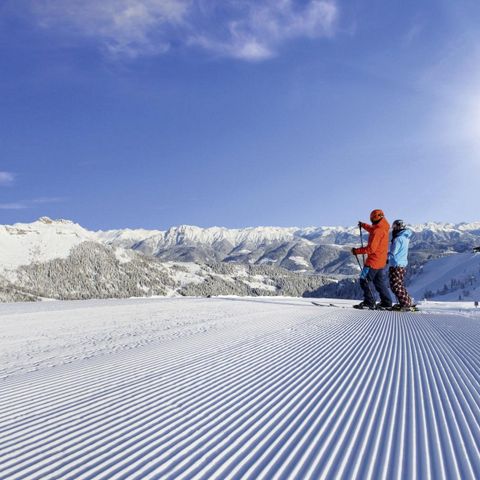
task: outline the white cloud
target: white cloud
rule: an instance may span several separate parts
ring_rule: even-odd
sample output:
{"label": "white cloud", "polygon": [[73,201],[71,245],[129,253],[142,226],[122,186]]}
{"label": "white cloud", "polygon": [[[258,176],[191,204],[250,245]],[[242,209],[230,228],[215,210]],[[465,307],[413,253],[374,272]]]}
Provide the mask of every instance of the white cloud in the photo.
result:
{"label": "white cloud", "polygon": [[47,204],[64,202],[66,199],[62,197],[41,197],[33,199],[14,202],[4,203],[0,203],[0,210],[16,210],[27,209],[32,208],[39,205],[43,205]]}
{"label": "white cloud", "polygon": [[78,34],[98,40],[102,46],[109,54],[133,57],[144,54],[156,54],[165,52],[169,47],[168,30],[182,23],[193,0],[37,0],[31,2],[33,11],[42,26],[46,28],[60,28],[72,30]]}
{"label": "white cloud", "polygon": [[[240,8],[227,23],[227,35],[222,38],[216,38],[200,37],[198,43],[206,48],[216,51],[221,54],[247,60],[261,60],[275,55],[279,47],[285,42],[292,39],[301,37],[316,38],[332,35],[338,15],[338,9],[334,0],[312,0],[300,7],[292,0],[271,0],[260,2],[247,0],[241,4]],[[234,1],[233,4],[240,5]]]}
{"label": "white cloud", "polygon": [[16,202],[12,203],[1,203],[0,206],[0,210],[16,210],[25,209],[29,207],[25,204],[19,202]]}
{"label": "white cloud", "polygon": [[15,176],[14,174],[10,172],[0,171],[0,186],[5,186],[13,184],[14,180],[15,180]]}
{"label": "white cloud", "polygon": [[31,200],[31,203],[36,205],[40,204],[59,203],[64,202],[66,199],[63,197],[42,197]]}
{"label": "white cloud", "polygon": [[294,38],[316,38],[333,35],[338,16],[337,0],[242,0],[54,0],[24,0],[29,2],[36,19],[45,28],[60,29],[93,39],[108,53],[115,56],[134,58],[141,55],[155,55],[164,53],[173,46],[196,46],[217,54],[247,60],[260,60],[274,56],[283,43]]}

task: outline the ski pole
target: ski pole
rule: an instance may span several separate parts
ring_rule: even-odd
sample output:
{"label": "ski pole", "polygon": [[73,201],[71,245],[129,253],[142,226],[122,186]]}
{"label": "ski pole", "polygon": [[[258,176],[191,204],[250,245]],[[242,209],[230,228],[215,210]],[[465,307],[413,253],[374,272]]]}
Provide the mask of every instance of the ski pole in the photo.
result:
{"label": "ski pole", "polygon": [[[372,291],[370,287],[370,283],[366,277],[365,280],[369,292],[371,296],[374,300],[375,302],[375,298]],[[361,271],[363,270],[362,266],[359,259],[357,254],[355,254],[355,257],[359,266]]]}
{"label": "ski pole", "polygon": [[360,262],[357,254],[355,254],[355,257],[360,268],[361,271],[363,267],[362,266]]}
{"label": "ski pole", "polygon": [[[360,223],[359,226],[361,245],[362,250],[364,246],[363,239],[362,227]],[[363,253],[362,256],[363,265],[365,265],[365,256]]]}

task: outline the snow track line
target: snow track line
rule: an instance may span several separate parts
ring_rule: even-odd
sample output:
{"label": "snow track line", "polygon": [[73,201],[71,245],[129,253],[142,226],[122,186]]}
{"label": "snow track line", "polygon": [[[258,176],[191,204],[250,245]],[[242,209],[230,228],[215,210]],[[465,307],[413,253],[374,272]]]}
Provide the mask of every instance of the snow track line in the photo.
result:
{"label": "snow track line", "polygon": [[[62,432],[64,432],[64,425],[60,425],[59,430]],[[45,439],[47,436],[51,438],[51,436],[52,432],[48,432],[47,431],[48,435],[44,434]],[[222,366],[222,368],[225,368],[225,362],[223,361],[218,364]],[[96,418],[94,422],[91,422],[95,425],[96,425],[98,421]],[[210,367],[207,371],[211,374]],[[18,439],[15,439],[15,445],[18,441]],[[175,392],[174,394],[176,395]]]}
{"label": "snow track line", "polygon": [[424,479],[480,479],[480,321],[459,316],[386,312],[367,312],[343,309],[300,309],[276,304],[264,306],[259,314],[237,315],[233,328],[224,327],[169,341],[163,341],[55,368],[8,377],[0,383],[2,390],[0,409],[0,478],[7,480],[188,479],[304,479],[339,478]]}
{"label": "snow track line", "polygon": [[[285,403],[285,398],[281,398],[281,402],[276,405],[267,404],[264,406],[264,410],[270,413],[267,415],[271,415],[272,408],[278,411],[278,409],[282,407]],[[261,425],[266,422],[263,417],[261,422],[252,418],[250,418],[249,421],[250,425],[252,422],[252,420],[256,420],[253,423],[257,431],[262,428]],[[200,451],[196,453],[197,457],[201,456],[206,453]],[[203,448],[201,449],[209,451],[210,447],[207,445],[201,447]],[[289,394],[286,397],[287,402],[291,401]],[[175,470],[172,473],[172,479],[177,474]],[[227,443],[231,444],[232,439],[230,436]],[[293,397],[298,399],[299,395],[298,394]],[[226,472],[222,472],[222,476],[225,476]],[[296,380],[294,387],[299,383]],[[262,411],[262,416],[266,415]],[[231,474],[235,476],[235,471]],[[310,387],[310,383],[308,383],[307,386]],[[288,389],[286,393],[290,393]],[[285,391],[283,396],[285,397]],[[162,474],[161,470],[159,473]],[[257,438],[259,437],[254,437]]]}
{"label": "snow track line", "polygon": [[[191,372],[193,367],[205,363],[204,358],[209,356],[212,353],[210,353],[199,355],[189,362],[184,362],[184,364],[178,364],[177,368],[173,368],[173,370],[166,370],[162,371],[162,376],[166,378],[165,383],[166,385],[171,378],[167,375],[174,376],[176,379],[183,378],[183,372]],[[123,385],[120,381],[123,376],[121,373],[117,374],[114,371],[111,376],[106,378],[116,387],[102,393],[102,397],[118,390],[123,391],[127,386],[128,388],[130,382],[137,384],[143,381],[148,381],[152,373],[145,374],[139,379],[138,375],[134,375]],[[147,351],[144,355],[148,362],[151,369],[158,373],[158,369],[162,368],[162,365],[155,364],[151,364],[152,351]],[[55,385],[51,384],[46,385],[44,391],[51,391],[55,386],[59,388],[63,389],[62,382],[68,380],[68,375],[65,378],[55,382]],[[70,398],[77,399],[79,391],[81,391],[84,387],[83,382],[73,394],[70,393],[62,399],[62,405],[65,400]],[[31,401],[27,401],[22,410],[15,414],[22,416],[25,409],[29,414],[38,413],[33,411],[31,405],[30,406]],[[137,361],[122,364],[122,366],[130,368],[137,367],[144,367],[145,365],[137,360]],[[42,404],[48,407],[50,399],[44,399]],[[104,368],[108,371],[112,371],[112,366],[110,364]],[[84,377],[88,380],[95,368]],[[218,346],[216,346],[214,350],[218,351]],[[17,401],[17,398],[13,398],[12,401]],[[228,352],[223,355],[229,356]],[[119,381],[121,386],[116,385]],[[97,380],[100,378],[96,375]],[[256,344],[254,344],[254,348],[256,348]],[[217,362],[220,361],[217,357]],[[101,380],[104,381],[103,377]],[[179,383],[177,383],[178,388]]]}
{"label": "snow track line", "polygon": [[[353,402],[355,394],[364,386],[362,382],[369,375],[373,373],[372,367],[380,354],[380,347],[386,343],[387,329],[379,328],[374,345],[366,343],[360,344],[358,349],[359,357],[359,362],[342,383],[335,385],[336,391],[332,391],[328,403],[321,405],[321,411],[313,411],[312,421],[307,431],[303,433],[302,438],[290,455],[286,462],[293,467],[291,474],[293,478],[312,478],[313,471],[317,469],[317,464],[324,464],[326,452],[333,448],[337,440],[340,430],[336,428],[328,428],[337,426],[347,420],[355,406]],[[338,416],[339,409],[344,409],[346,414]],[[336,438],[334,443],[327,441]],[[381,320],[381,316],[377,315],[377,320]],[[380,328],[380,322],[376,322]]]}
{"label": "snow track line", "polygon": [[[108,383],[121,389],[122,385],[117,384],[132,381],[138,382],[138,375],[134,369],[130,369],[123,357],[127,358],[129,350],[122,353],[122,361],[125,368],[119,371],[112,371],[111,364],[87,366],[80,372],[76,373],[76,379],[86,379],[92,391],[97,389],[88,380],[94,371],[100,384],[109,379]],[[169,369],[178,377],[178,371],[180,367],[190,369],[193,364],[191,356],[187,360],[185,356],[191,345],[184,347],[180,344],[182,351],[178,351],[175,347],[167,352],[162,351],[159,359],[154,357],[155,367],[159,369]],[[6,416],[15,415],[15,411],[23,404],[27,405],[31,403],[31,399],[25,393],[31,393],[36,383],[30,381],[26,387],[23,381],[20,387],[20,392],[15,396],[15,385],[11,387],[7,397],[0,405],[0,420]],[[48,375],[46,379],[37,382],[45,391],[49,391],[53,388],[61,387],[64,382],[69,380],[70,370],[66,369],[54,376]],[[143,366],[139,361],[138,354],[142,355],[150,363],[152,359],[151,353],[143,349],[148,347],[139,347],[130,361],[133,366]],[[71,398],[78,402],[78,391],[69,391],[62,393],[62,404],[64,399]],[[210,348],[207,352],[213,355],[219,348],[217,343],[211,346],[206,345],[205,348]],[[46,399],[42,402],[35,402],[37,407],[43,405],[50,405],[50,399]],[[203,351],[193,357],[202,360],[206,353]],[[222,335],[222,342],[228,341],[228,335]],[[239,338],[237,331],[234,338]],[[183,366],[177,362],[183,361]],[[148,376],[148,372],[142,376]],[[82,383],[81,389],[85,388]],[[9,408],[11,404],[15,405]]]}
{"label": "snow track line", "polygon": [[[440,354],[443,349],[441,344],[438,350],[430,337],[419,337],[418,341],[423,343],[424,350],[428,356],[433,375],[434,385],[438,397],[444,405],[439,411],[443,421],[439,424],[447,427],[442,433],[443,448],[448,449],[453,460],[447,467],[452,469],[447,476],[451,477],[466,478],[475,475],[475,471],[480,471],[480,459],[475,457],[475,451],[470,450],[476,441],[474,433],[480,430],[478,405],[480,405],[478,394],[473,407],[476,411],[472,411],[471,407],[464,395],[465,391],[461,387],[462,378],[457,378],[457,371],[451,369],[450,363],[455,357],[450,354],[446,357]],[[446,385],[450,386],[447,390]]]}

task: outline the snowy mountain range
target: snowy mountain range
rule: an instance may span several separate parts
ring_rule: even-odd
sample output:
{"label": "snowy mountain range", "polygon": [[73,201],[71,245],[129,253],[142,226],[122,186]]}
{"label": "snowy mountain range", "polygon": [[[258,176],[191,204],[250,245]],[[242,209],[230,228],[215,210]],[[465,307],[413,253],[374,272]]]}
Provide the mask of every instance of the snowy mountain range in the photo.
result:
{"label": "snowy mountain range", "polygon": [[[18,224],[0,227],[0,301],[26,301],[44,298],[51,299],[121,298],[147,296],[184,295],[212,295],[221,294],[244,295],[285,295],[300,296],[337,279],[319,275],[302,275],[270,265],[264,265],[181,262],[170,262],[128,247],[128,243],[121,246],[103,241],[103,233],[88,231],[79,225],[66,220],[51,220],[45,216],[30,224]],[[148,236],[150,232],[135,231],[134,235]],[[125,234],[131,240],[132,234],[126,230]]]}
{"label": "snowy mountain range", "polygon": [[[330,274],[340,274],[349,275],[357,273],[358,265],[350,253],[351,246],[360,244],[358,227],[323,227],[295,228],[263,227],[239,229],[214,228],[201,228],[193,226],[177,226],[166,231],[116,230],[96,233],[98,239],[104,244],[131,249],[165,260],[177,261],[212,262],[229,262],[255,264],[272,264],[293,271],[303,271]],[[411,226],[415,234],[412,242],[413,262],[423,262],[425,258],[437,257],[449,252],[462,252],[467,251],[480,242],[480,222],[467,224],[430,223]]]}
{"label": "snowy mountain range", "polygon": [[[335,287],[337,296],[344,296],[342,280],[358,274],[359,267],[350,251],[351,246],[358,245],[360,241],[357,227],[315,227],[303,228],[261,227],[240,229],[204,228],[182,225],[164,231],[156,230],[128,229],[92,232],[69,220],[52,220],[46,216],[32,223],[0,226],[0,273],[4,291],[14,288],[23,292],[21,299],[40,296],[55,297],[55,292],[61,292],[60,298],[83,298],[121,296],[234,293],[243,294],[303,294],[318,289]],[[414,233],[410,257],[413,283],[422,295],[429,289],[434,296],[446,293],[445,282],[449,285],[448,293],[457,297],[455,286],[461,287],[465,282],[449,284],[449,280],[460,277],[456,262],[474,265],[470,254],[472,247],[480,245],[480,222],[467,224],[430,223],[412,226]],[[424,281],[431,267],[426,264],[438,258],[434,264],[445,271],[442,286]],[[305,286],[306,291],[291,290],[295,283]],[[448,266],[455,270],[449,278]],[[3,294],[4,299],[11,299],[11,295]],[[282,288],[277,281],[282,276]],[[448,262],[443,257],[456,259]]]}

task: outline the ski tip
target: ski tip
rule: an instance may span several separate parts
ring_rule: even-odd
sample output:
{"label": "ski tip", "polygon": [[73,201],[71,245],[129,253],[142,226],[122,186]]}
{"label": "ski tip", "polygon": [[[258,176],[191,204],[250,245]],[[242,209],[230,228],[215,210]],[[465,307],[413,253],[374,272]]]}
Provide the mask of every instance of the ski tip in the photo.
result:
{"label": "ski tip", "polygon": [[323,303],[311,301],[312,304],[319,307],[323,307],[340,308],[350,308],[348,307],[343,305],[339,305],[332,303]]}

